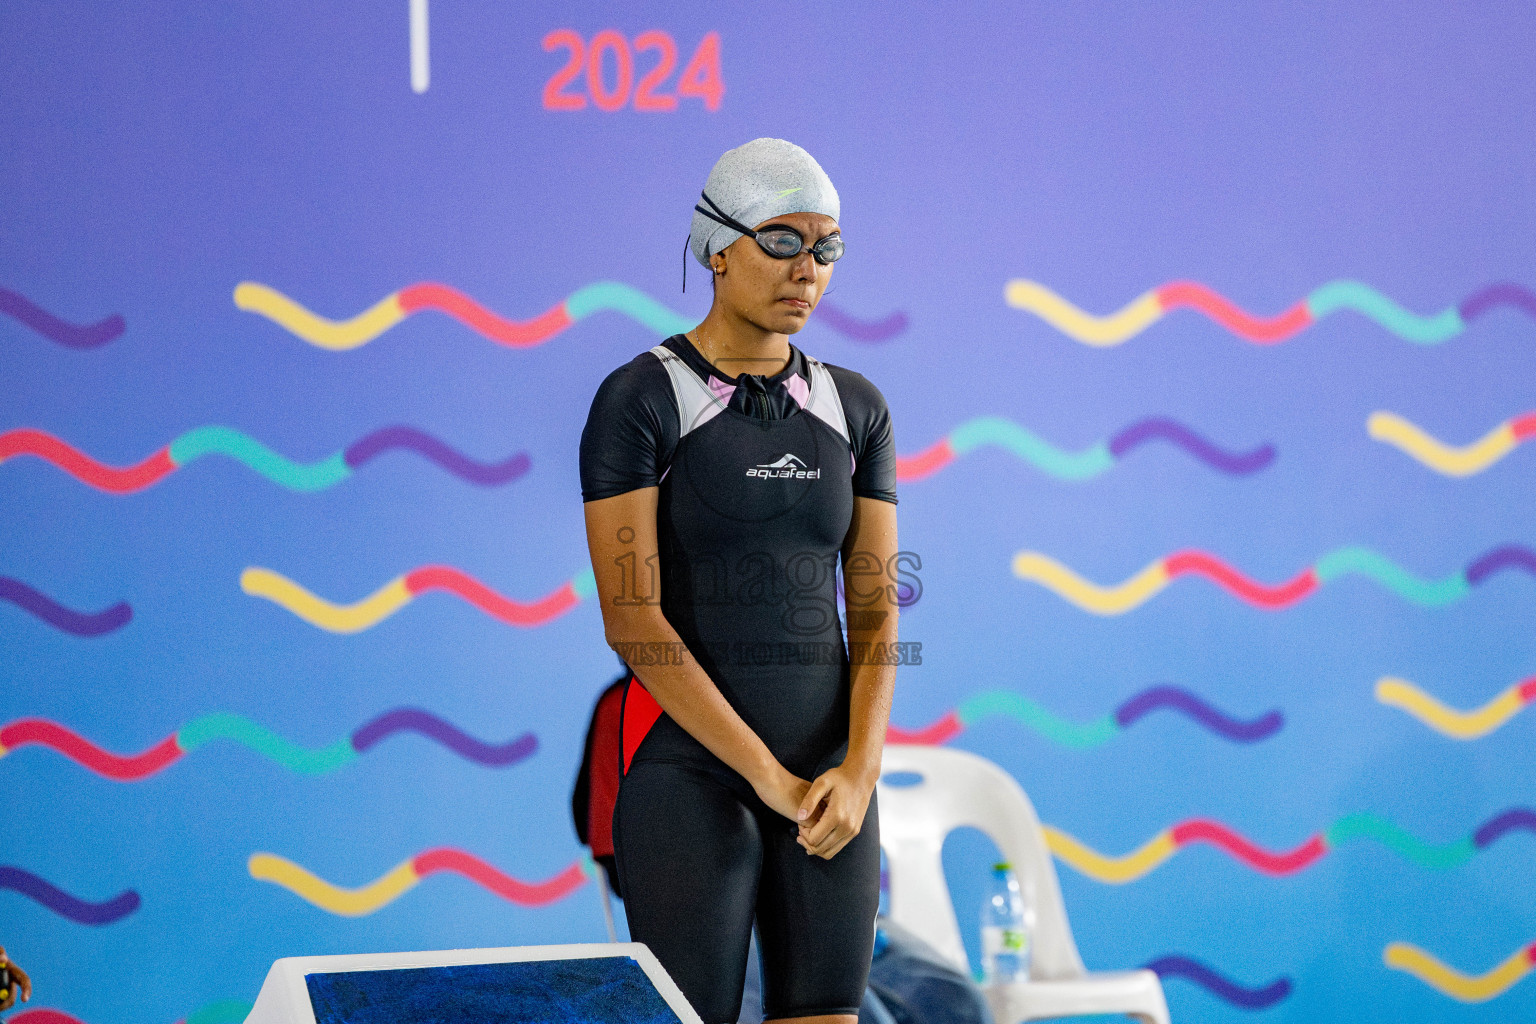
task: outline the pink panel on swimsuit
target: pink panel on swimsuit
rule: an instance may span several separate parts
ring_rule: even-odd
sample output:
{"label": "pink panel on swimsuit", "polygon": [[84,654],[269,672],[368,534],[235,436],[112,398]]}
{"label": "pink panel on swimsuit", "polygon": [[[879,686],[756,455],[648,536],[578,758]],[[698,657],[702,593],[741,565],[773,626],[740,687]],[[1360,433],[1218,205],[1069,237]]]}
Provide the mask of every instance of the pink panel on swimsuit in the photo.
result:
{"label": "pink panel on swimsuit", "polygon": [[796,373],[783,382],[785,388],[801,409],[805,408],[809,398],[809,386],[803,377]]}

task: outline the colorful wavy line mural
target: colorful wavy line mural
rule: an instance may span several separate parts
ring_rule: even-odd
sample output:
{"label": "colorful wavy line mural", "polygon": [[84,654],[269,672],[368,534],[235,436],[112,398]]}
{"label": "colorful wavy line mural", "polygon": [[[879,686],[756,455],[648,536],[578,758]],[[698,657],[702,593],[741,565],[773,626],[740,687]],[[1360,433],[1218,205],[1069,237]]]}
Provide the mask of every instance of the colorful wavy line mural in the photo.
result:
{"label": "colorful wavy line mural", "polygon": [[281,574],[261,567],[249,567],[241,574],[240,585],[245,594],[266,598],[310,624],[333,633],[354,633],[374,627],[422,594],[435,590],[450,592],[489,615],[508,624],[523,627],[540,626],[564,614],[582,600],[595,593],[595,578],[590,567],[547,595],[532,602],[521,602],[501,595],[460,570],[445,566],[423,566],[392,580],[367,597],[348,605],[336,604],[314,594]]}
{"label": "colorful wavy line mural", "polygon": [[[332,320],[315,314],[275,289],[256,282],[241,282],[233,292],[236,307],[265,316],[309,344],[335,352],[363,346],[417,312],[431,310],[447,314],[489,340],[508,347],[522,348],[540,345],[586,317],[601,311],[618,311],[662,337],[691,330],[696,320],[675,312],[639,290],[617,282],[598,282],[585,286],[539,316],[522,321],[502,317],[451,286],[429,282],[415,283],[385,297],[367,310],[347,320]],[[877,321],[864,321],[822,303],[818,308],[821,319],[833,329],[859,341],[882,341],[904,330],[908,323],[904,313],[896,313]]]}
{"label": "colorful wavy line mural", "polygon": [[1223,976],[1207,965],[1195,959],[1171,953],[1143,965],[1145,969],[1153,970],[1165,982],[1171,978],[1178,978],[1189,981],[1205,989],[1218,998],[1237,1008],[1253,1011],[1266,1009],[1285,999],[1293,988],[1291,978],[1282,976],[1263,986],[1245,987]]}
{"label": "colorful wavy line mural", "polygon": [[24,1010],[16,1013],[11,1017],[11,1024],[84,1024],[84,1022],[73,1016],[64,1012],[46,1008],[37,1008]]}
{"label": "colorful wavy line mural", "polygon": [[0,575],[0,602],[9,602],[57,629],[78,637],[96,637],[119,629],[132,619],[132,609],[126,602],[119,602],[99,612],[91,613],[78,612],[61,604],[34,588],[12,577]]}
{"label": "colorful wavy line mural", "polygon": [[525,906],[542,906],[561,899],[585,883],[589,872],[582,860],[575,861],[547,880],[531,883],[518,880],[470,854],[454,848],[436,848],[413,856],[373,882],[354,889],[344,888],[322,879],[289,860],[273,854],[260,852],[252,854],[247,865],[252,878],[277,884],[323,910],[342,916],[362,916],[373,913],[401,896],[431,874],[445,871],[460,874],[505,900]]}
{"label": "colorful wavy line mural", "polygon": [[1394,677],[1383,677],[1376,683],[1375,696],[1380,703],[1402,709],[1442,735],[1459,740],[1479,739],[1498,729],[1536,699],[1536,675],[1514,684],[1480,707],[1469,711],[1449,707],[1409,681]]}
{"label": "colorful wavy line mural", "polygon": [[1496,307],[1512,307],[1536,319],[1536,293],[1514,283],[1495,283],[1475,293],[1458,305],[1429,316],[1414,314],[1370,286],[1344,279],[1325,284],[1285,311],[1272,317],[1260,317],[1244,310],[1203,283],[1179,280],[1153,288],[1111,315],[1099,316],[1087,313],[1040,283],[1016,278],[1006,283],[1004,294],[1007,305],[1034,314],[1073,340],[1095,347],[1114,347],[1136,336],[1169,313],[1180,308],[1194,309],[1242,340],[1263,346],[1284,342],[1325,317],[1345,309],[1363,315],[1403,340],[1422,345],[1437,345],[1463,332],[1469,324]]}
{"label": "colorful wavy line mural", "polygon": [[134,912],[140,905],[140,895],[132,890],[126,890],[105,901],[93,902],[81,899],[64,891],[38,875],[16,866],[0,864],[0,890],[11,890],[27,897],[68,920],[87,925],[103,925],[113,923]]}
{"label": "colorful wavy line mural", "polygon": [[1480,473],[1502,459],[1520,444],[1536,435],[1536,412],[1528,412],[1505,421],[1476,441],[1464,446],[1450,446],[1432,436],[1410,421],[1391,412],[1379,411],[1368,416],[1367,431],[1372,438],[1395,446],[1427,467],[1447,476],[1464,477]]}
{"label": "colorful wavy line mural", "polygon": [[190,753],[215,740],[232,740],[296,774],[324,774],[340,769],[396,733],[413,733],[426,737],[474,764],[498,768],[514,765],[533,755],[538,747],[535,735],[527,732],[503,744],[487,744],[432,713],[407,706],[381,714],[342,739],[323,748],[306,749],[243,716],[223,711],[199,717],[143,752],[126,756],[109,752],[56,722],[41,718],[15,720],[0,728],[0,758],[30,744],[50,748],[99,776],[122,782],[140,781],[161,772]]}
{"label": "colorful wavy line mural", "polygon": [[255,1006],[252,1002],[236,999],[225,999],[207,1003],[176,1024],[241,1024]]}
{"label": "colorful wavy line mural", "polygon": [[[250,1014],[254,1004],[248,1001],[233,999],[224,999],[208,1003],[180,1020],[176,1024],[239,1024]],[[10,1018],[12,1024],[86,1024],[78,1018],[64,1012],[49,1008],[37,1008],[20,1011]]]}
{"label": "colorful wavy line mural", "polygon": [[323,491],[345,480],[365,464],[390,451],[409,451],[431,462],[460,479],[479,486],[498,486],[517,479],[529,471],[530,457],[522,451],[494,464],[473,460],[429,434],[409,426],[392,425],[370,433],[334,455],[315,463],[295,463],[242,432],[225,426],[209,425],[188,431],[135,465],[122,467],[108,466],[48,433],[26,427],[0,433],[0,462],[25,455],[49,462],[81,482],[108,493],[123,494],[140,491],[164,479],[175,470],[207,455],[220,455],[238,462],[275,484],[297,492]]}
{"label": "colorful wavy line mural", "polygon": [[1163,417],[1146,418],[1128,426],[1109,439],[1077,452],[1064,451],[1006,418],[986,416],[969,419],[933,445],[913,455],[897,457],[898,481],[914,481],[931,475],[966,454],[986,445],[999,447],[1032,466],[1061,480],[1078,481],[1094,478],[1109,470],[1136,448],[1153,441],[1165,441],[1214,470],[1233,477],[1252,474],[1270,466],[1277,453],[1269,442],[1244,452],[1228,452],[1174,419]]}
{"label": "colorful wavy line mural", "polygon": [[1388,967],[1408,973],[1445,995],[1466,1003],[1482,1003],[1502,995],[1528,974],[1536,963],[1536,941],[1522,948],[1494,968],[1481,975],[1469,975],[1447,965],[1429,953],[1407,942],[1397,941],[1385,947],[1382,958]]}
{"label": "colorful wavy line mural", "polygon": [[1126,700],[1112,713],[1087,723],[1072,722],[1058,717],[1027,698],[1007,690],[986,691],[969,698],[931,724],[911,731],[891,724],[886,734],[889,742],[938,745],[949,741],[968,727],[995,716],[1014,719],[1057,745],[1074,749],[1089,749],[1103,745],[1145,716],[1159,710],[1177,711],[1219,737],[1238,743],[1251,743],[1269,738],[1283,727],[1283,715],[1277,708],[1246,722],[1226,715],[1189,690],[1171,684],[1149,687]]}
{"label": "colorful wavy line mural", "polygon": [[908,315],[902,311],[896,311],[878,319],[868,320],[855,317],[823,298],[816,306],[815,318],[830,329],[852,340],[870,343],[884,342],[905,331],[909,324]]}
{"label": "colorful wavy line mural", "polygon": [[1332,850],[1352,841],[1364,839],[1376,841],[1417,866],[1433,870],[1446,870],[1461,866],[1506,835],[1517,830],[1536,834],[1536,812],[1526,808],[1513,808],[1495,815],[1463,839],[1440,845],[1429,844],[1382,817],[1366,811],[1348,815],[1289,851],[1275,852],[1266,850],[1219,822],[1207,819],[1190,819],[1162,831],[1138,849],[1121,856],[1106,856],[1059,829],[1045,825],[1048,844],[1054,854],[1085,876],[1110,884],[1123,884],[1137,880],[1163,864],[1183,847],[1198,843],[1211,844],[1257,872],[1278,876],[1292,874],[1311,866]]}
{"label": "colorful wavy line mural", "polygon": [[1500,571],[1517,569],[1536,576],[1536,551],[1514,544],[1496,547],[1470,563],[1463,571],[1438,580],[1425,580],[1414,576],[1376,551],[1357,546],[1335,549],[1289,580],[1273,586],[1255,581],[1213,555],[1199,550],[1182,550],[1155,561],[1124,582],[1106,587],[1085,579],[1056,560],[1036,551],[1020,551],[1012,560],[1013,573],[1019,578],[1040,584],[1081,609],[1102,615],[1119,615],[1139,607],[1181,576],[1202,576],[1247,603],[1270,611],[1288,607],[1315,593],[1324,584],[1352,574],[1367,577],[1402,599],[1423,607],[1439,607],[1456,602]]}
{"label": "colorful wavy line mural", "polygon": [[93,349],[109,343],[123,334],[126,328],[124,318],[118,314],[113,314],[94,324],[77,325],[59,318],[19,293],[0,287],[0,312],[14,319],[43,337],[64,347],[79,350]]}

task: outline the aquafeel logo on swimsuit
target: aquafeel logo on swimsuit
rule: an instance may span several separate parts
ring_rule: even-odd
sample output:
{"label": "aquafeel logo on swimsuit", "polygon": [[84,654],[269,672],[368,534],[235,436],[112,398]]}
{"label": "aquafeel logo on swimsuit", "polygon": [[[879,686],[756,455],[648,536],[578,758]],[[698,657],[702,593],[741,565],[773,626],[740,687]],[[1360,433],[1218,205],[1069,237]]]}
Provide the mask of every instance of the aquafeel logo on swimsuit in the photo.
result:
{"label": "aquafeel logo on swimsuit", "polygon": [[769,479],[820,479],[820,468],[808,469],[804,461],[791,453],[787,453],[779,459],[769,464],[760,464],[745,470],[745,476]]}

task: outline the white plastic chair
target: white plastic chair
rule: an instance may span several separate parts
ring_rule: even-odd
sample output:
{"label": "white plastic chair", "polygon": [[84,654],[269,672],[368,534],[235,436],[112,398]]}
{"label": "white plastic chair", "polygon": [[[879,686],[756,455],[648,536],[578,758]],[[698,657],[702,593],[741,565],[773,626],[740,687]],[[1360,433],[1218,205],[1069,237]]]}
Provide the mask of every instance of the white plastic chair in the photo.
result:
{"label": "white plastic chair", "polygon": [[[886,743],[878,792],[880,836],[889,874],[890,917],[921,937],[968,975],[970,971],[941,861],[944,837],[956,827],[974,827],[989,835],[1025,884],[1032,883],[1037,921],[1029,980],[985,989],[997,1024],[1012,1024],[1044,1018],[1113,1013],[1128,1014],[1145,1024],[1169,1024],[1169,1015],[1159,977],[1150,970],[1087,972],[1071,934],[1054,867],[1039,820],[1027,796],[1010,775],[994,763],[964,751],[933,746]],[[913,773],[922,779],[910,786],[884,780],[893,773]]]}

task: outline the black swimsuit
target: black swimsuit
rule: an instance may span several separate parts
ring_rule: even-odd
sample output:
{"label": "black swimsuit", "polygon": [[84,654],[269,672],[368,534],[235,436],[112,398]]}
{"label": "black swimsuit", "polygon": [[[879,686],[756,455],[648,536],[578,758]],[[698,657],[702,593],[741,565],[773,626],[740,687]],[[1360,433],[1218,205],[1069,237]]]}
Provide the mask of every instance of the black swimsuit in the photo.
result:
{"label": "black swimsuit", "polygon": [[[849,668],[837,606],[837,570],[856,495],[895,502],[895,456],[888,410],[880,392],[860,374],[809,358],[791,344],[787,367],[775,375],[725,377],[678,334],[608,375],[593,402],[581,443],[582,496],[588,501],[658,485],[658,566],[628,560],[624,597],[641,601],[658,590],[666,619],[733,707],[786,769],[808,781],[843,760],[849,732]],[[649,945],[707,1024],[736,1020],[754,915],[764,962],[764,1010],[769,1017],[857,1013],[871,960],[879,874],[878,818],[873,796],[860,833],[829,861],[809,854],[796,843],[797,825],[763,805],[744,779],[669,718],[633,676],[625,700],[622,778],[614,820],[616,854],[631,935]],[[632,668],[670,656],[665,650],[620,650]]]}

